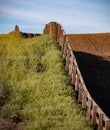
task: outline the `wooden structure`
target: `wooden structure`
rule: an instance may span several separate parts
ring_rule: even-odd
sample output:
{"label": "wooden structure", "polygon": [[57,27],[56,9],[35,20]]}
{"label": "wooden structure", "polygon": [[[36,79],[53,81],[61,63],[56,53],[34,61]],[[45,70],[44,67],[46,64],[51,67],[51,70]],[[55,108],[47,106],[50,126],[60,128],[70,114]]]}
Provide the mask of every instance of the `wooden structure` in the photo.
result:
{"label": "wooden structure", "polygon": [[74,87],[75,87],[75,91],[77,91],[78,95],[78,102],[81,103],[82,108],[85,109],[87,117],[87,119],[91,121],[94,126],[97,126],[97,130],[110,130],[110,120],[102,110],[93,99],[88,91],[84,81],[81,73],[79,69],[78,64],[76,60],[75,56],[69,42],[65,32],[64,31],[62,27],[59,23],[55,22],[51,22],[47,24],[46,24],[44,29],[43,32],[44,34],[52,36],[59,44],[60,47],[63,54],[63,58],[64,58],[66,62],[65,69],[68,73],[71,78],[71,82]]}

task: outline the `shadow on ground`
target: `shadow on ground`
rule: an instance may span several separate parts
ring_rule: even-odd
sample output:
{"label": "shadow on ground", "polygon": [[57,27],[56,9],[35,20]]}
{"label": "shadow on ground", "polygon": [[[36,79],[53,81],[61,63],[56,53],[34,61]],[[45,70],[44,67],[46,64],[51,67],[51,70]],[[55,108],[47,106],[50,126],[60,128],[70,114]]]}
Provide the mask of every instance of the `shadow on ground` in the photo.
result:
{"label": "shadow on ground", "polygon": [[82,52],[75,51],[74,53],[75,55],[80,69],[85,82],[88,89],[92,97],[105,113],[110,119],[110,60],[106,60],[102,57],[101,57],[94,55]]}

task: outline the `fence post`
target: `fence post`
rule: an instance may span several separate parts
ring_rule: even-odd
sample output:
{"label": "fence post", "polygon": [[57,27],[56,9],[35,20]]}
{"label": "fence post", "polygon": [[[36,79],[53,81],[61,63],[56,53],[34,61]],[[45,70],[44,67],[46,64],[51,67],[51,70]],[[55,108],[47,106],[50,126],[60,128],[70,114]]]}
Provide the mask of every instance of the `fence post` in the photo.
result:
{"label": "fence post", "polygon": [[91,118],[91,112],[92,100],[90,98],[88,101],[87,113],[86,114],[88,120],[92,119]]}
{"label": "fence post", "polygon": [[67,41],[65,41],[63,54],[63,58],[65,59],[67,54]]}
{"label": "fence post", "polygon": [[103,130],[103,114],[99,114],[99,121],[98,130]]}
{"label": "fence post", "polygon": [[76,78],[75,85],[75,91],[79,90],[79,74],[76,74]]}
{"label": "fence post", "polygon": [[72,78],[71,84],[75,85],[76,78],[76,74],[77,66],[75,65],[73,65]]}
{"label": "fence post", "polygon": [[[47,34],[48,34],[51,36],[57,41],[57,34],[58,34],[58,26],[56,22],[51,22],[51,23],[49,23],[49,25],[47,26],[48,29],[47,30],[48,31]],[[49,30],[49,31],[48,30]]]}
{"label": "fence post", "polygon": [[58,28],[57,31],[58,29],[57,34],[58,32],[57,37],[57,42],[59,43],[60,36],[61,26],[60,24],[57,24]]}
{"label": "fence post", "polygon": [[69,70],[69,74],[72,78],[73,65],[73,57],[71,55],[70,59]]}
{"label": "fence post", "polygon": [[107,120],[105,123],[105,128],[106,130],[110,130],[110,120]]}
{"label": "fence post", "polygon": [[96,124],[96,115],[98,106],[93,106],[93,111],[92,118],[92,122],[95,127]]}
{"label": "fence post", "polygon": [[62,52],[64,52],[64,48],[66,39],[66,35],[63,35],[62,38],[62,43],[61,47],[63,48],[61,48]]}
{"label": "fence post", "polygon": [[69,69],[70,56],[70,50],[68,48],[67,50],[66,63],[65,70],[68,71]]}
{"label": "fence post", "polygon": [[86,99],[87,93],[84,89],[82,96],[82,108],[86,108]]}
{"label": "fence post", "polygon": [[46,25],[46,34],[48,34],[49,36],[50,30],[50,23]]}
{"label": "fence post", "polygon": [[79,88],[78,101],[81,102],[82,102],[82,97],[83,87],[83,83],[81,81],[79,84]]}
{"label": "fence post", "polygon": [[52,21],[50,24],[49,22],[48,29],[49,32],[48,32],[51,37],[52,35],[52,29],[53,31],[52,26]]}

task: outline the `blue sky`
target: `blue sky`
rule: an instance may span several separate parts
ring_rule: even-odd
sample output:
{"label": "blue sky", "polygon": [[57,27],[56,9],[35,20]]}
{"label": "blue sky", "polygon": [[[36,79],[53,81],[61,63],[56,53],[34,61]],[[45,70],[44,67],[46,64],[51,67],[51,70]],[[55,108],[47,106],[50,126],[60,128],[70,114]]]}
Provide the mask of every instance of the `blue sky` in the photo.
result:
{"label": "blue sky", "polygon": [[13,30],[16,24],[17,25],[19,26],[21,31],[23,32],[42,33],[43,27],[44,29],[45,24],[51,21],[56,21],[60,23],[63,27],[66,33],[93,33],[110,32],[110,0],[1,0],[0,3],[0,33],[7,33]]}

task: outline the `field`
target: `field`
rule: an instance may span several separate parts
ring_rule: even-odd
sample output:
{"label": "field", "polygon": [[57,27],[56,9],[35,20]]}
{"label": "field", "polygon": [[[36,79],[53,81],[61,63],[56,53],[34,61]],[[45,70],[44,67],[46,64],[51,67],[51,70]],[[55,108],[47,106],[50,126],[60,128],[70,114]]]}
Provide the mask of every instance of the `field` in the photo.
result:
{"label": "field", "polygon": [[69,34],[67,35],[70,42],[71,46],[73,49],[78,62],[78,64],[83,76],[88,89],[93,98],[98,104],[106,114],[110,119],[110,116],[110,77],[110,33],[102,33],[100,34]]}
{"label": "field", "polygon": [[70,80],[64,70],[64,64],[61,52],[60,52],[56,43],[53,39],[48,36],[41,36],[33,38],[23,39],[17,34],[12,33],[8,35],[0,35],[0,84],[4,87],[0,87],[1,91],[0,92],[0,129],[7,130],[7,129],[16,130],[24,130],[22,129],[31,130],[92,130],[91,124],[86,121],[85,116],[79,105],[78,105],[76,101],[75,94],[70,84]]}

